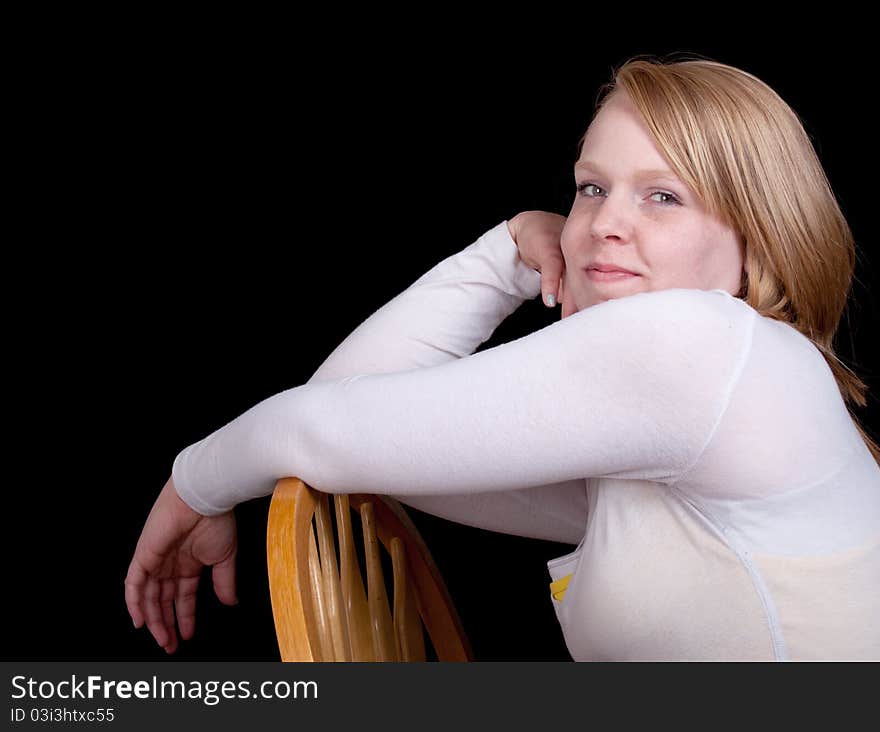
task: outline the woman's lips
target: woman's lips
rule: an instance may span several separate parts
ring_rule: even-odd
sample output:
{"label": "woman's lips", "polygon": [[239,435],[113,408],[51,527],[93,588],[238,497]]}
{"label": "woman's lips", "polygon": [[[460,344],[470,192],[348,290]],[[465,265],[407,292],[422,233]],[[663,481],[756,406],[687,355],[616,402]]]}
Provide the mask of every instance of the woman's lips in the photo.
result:
{"label": "woman's lips", "polygon": [[619,270],[609,271],[601,271],[588,268],[586,271],[587,277],[593,281],[601,282],[627,280],[633,278],[638,277],[639,275],[632,273]]}

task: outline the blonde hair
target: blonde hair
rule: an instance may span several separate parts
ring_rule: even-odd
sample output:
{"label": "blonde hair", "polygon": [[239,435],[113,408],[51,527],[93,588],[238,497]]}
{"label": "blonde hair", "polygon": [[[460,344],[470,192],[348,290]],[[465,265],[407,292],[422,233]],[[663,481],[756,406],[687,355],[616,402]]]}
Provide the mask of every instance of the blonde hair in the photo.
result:
{"label": "blonde hair", "polygon": [[[849,296],[856,255],[854,239],[803,124],[786,102],[764,82],[743,70],[703,58],[668,62],[653,57],[635,56],[622,64],[599,90],[593,118],[614,93],[623,92],[636,107],[674,172],[699,196],[707,211],[741,234],[745,243],[745,267],[739,297],[763,316],[786,322],[810,339],[827,360],[852,420],[876,461],[880,464],[880,448],[863,429],[850,404],[866,407],[866,384],[836,356],[832,343]],[[577,147],[580,156],[586,132]]]}

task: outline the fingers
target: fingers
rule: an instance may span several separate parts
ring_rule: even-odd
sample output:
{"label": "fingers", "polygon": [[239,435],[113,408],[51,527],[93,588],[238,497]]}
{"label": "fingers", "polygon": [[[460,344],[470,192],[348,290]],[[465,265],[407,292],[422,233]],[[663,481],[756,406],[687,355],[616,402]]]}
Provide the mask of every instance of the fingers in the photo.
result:
{"label": "fingers", "polygon": [[144,613],[142,609],[142,603],[145,583],[147,578],[146,572],[143,569],[137,562],[133,560],[130,565],[124,582],[125,586],[125,599],[127,608],[135,628],[141,628],[144,622]]}
{"label": "fingers", "polygon": [[178,646],[175,630],[175,611],[181,637],[187,641],[194,635],[196,599],[199,577],[158,579],[153,577],[148,577],[141,567],[133,562],[125,581],[126,604],[133,621],[135,628],[141,628],[145,621],[147,626],[157,643],[169,653],[174,653]]}
{"label": "fingers", "polygon": [[564,261],[562,256],[560,254],[550,257],[543,265],[541,269],[541,280],[542,300],[549,307],[553,307],[561,301],[560,288],[564,266]]}
{"label": "fingers", "polygon": [[217,563],[213,567],[212,574],[215,593],[220,601],[228,605],[235,605],[238,601],[236,596],[235,577],[235,568],[236,552],[232,551],[228,557],[222,561]]}
{"label": "fingers", "polygon": [[188,578],[181,578],[177,583],[177,591],[175,599],[175,607],[180,635],[183,640],[188,640],[192,638],[194,633],[196,600],[199,581],[199,576]]}
{"label": "fingers", "polygon": [[[164,588],[167,580],[160,580],[150,575],[137,560],[132,559],[125,581],[125,598],[127,607],[135,628],[139,628],[146,624],[157,643],[167,650],[172,641],[174,625],[173,612],[169,618],[168,608],[170,603],[163,596],[163,591],[167,596],[168,590]],[[173,583],[170,591],[173,598]],[[176,647],[176,638],[174,638],[174,647]]]}
{"label": "fingers", "polygon": [[[170,602],[166,599],[169,592],[165,585],[170,580],[159,580],[150,576],[137,560],[133,560],[125,580],[125,597],[127,607],[135,628],[140,628],[145,623],[158,644],[171,653],[176,647],[176,637],[174,633],[173,611],[169,616]],[[173,584],[171,590],[173,598]]]}
{"label": "fingers", "polygon": [[126,605],[136,629],[145,624],[159,645],[168,653],[175,653],[179,644],[175,620],[182,639],[187,640],[194,635],[196,598],[201,569],[217,556],[226,556],[224,560],[214,564],[214,586],[219,599],[227,605],[236,604],[235,587],[236,538],[234,516],[231,512],[224,516],[207,518],[197,514],[172,493],[173,485],[170,480],[154,507],[143,530],[125,581]]}
{"label": "fingers", "polygon": [[177,647],[177,636],[175,630],[175,625],[173,601],[176,593],[176,582],[174,578],[169,578],[160,581],[161,587],[160,604],[164,626],[167,632],[168,638],[167,643],[162,644],[167,653],[173,653]]}
{"label": "fingers", "polygon": [[152,577],[147,580],[144,590],[143,608],[147,627],[159,645],[164,647],[170,642],[170,634],[166,626],[164,617],[161,607],[162,581]]}

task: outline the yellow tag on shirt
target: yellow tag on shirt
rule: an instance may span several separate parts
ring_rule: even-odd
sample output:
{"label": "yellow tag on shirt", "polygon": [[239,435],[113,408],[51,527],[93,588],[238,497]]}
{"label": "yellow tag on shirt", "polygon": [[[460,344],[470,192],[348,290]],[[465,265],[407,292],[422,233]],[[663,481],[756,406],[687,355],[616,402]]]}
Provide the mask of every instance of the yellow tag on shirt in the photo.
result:
{"label": "yellow tag on shirt", "polygon": [[553,599],[561,601],[564,595],[572,575],[571,573],[550,583],[550,588]]}

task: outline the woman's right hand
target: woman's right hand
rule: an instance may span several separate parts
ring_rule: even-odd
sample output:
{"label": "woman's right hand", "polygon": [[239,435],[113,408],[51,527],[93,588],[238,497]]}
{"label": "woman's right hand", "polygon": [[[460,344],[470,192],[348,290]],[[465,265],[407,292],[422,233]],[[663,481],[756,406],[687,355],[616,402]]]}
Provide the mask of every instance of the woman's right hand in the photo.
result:
{"label": "woman's right hand", "polygon": [[175,612],[181,638],[190,639],[194,633],[196,595],[202,569],[211,565],[215,594],[225,605],[237,604],[235,585],[235,567],[237,548],[237,533],[233,511],[213,516],[202,516],[189,507],[177,493],[170,476],[152,508],[138,542],[125,579],[125,600],[135,628],[146,624],[156,641],[168,653],[173,653],[179,644],[175,630]]}
{"label": "woman's right hand", "polygon": [[526,211],[518,214],[508,221],[508,229],[517,246],[520,259],[527,265],[541,273],[541,283],[542,299],[550,308],[558,303],[562,304],[562,319],[576,311],[572,305],[565,300],[564,284],[565,276],[565,263],[561,248],[561,234],[567,217],[544,211]]}

